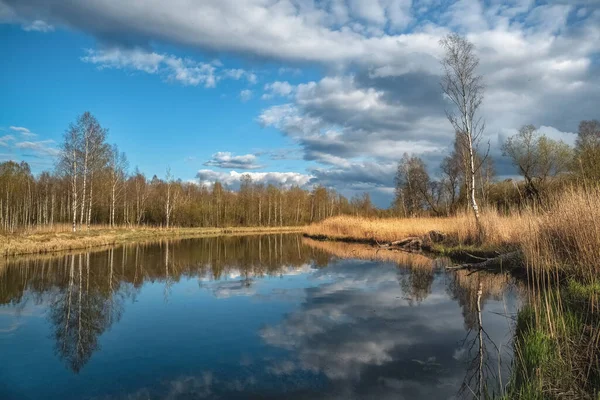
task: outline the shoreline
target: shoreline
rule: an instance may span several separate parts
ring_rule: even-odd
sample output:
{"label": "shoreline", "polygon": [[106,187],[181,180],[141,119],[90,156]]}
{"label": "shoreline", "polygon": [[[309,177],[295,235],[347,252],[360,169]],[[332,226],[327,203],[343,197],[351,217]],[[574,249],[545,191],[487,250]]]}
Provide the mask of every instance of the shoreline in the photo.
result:
{"label": "shoreline", "polygon": [[[600,191],[594,189],[589,191],[575,191],[567,192],[539,210],[528,209],[521,212],[502,215],[492,210],[483,210],[479,228],[470,215],[460,214],[449,217],[394,218],[381,219],[345,216],[332,218],[306,227],[303,232],[305,236],[322,241],[370,244],[379,250],[414,252],[412,245],[421,250],[417,254],[447,257],[458,264],[456,270],[470,269],[469,275],[475,272],[506,272],[512,265],[511,272],[526,278],[527,299],[515,317],[514,346],[515,356],[513,368],[506,385],[502,384],[500,399],[524,399],[559,398],[556,393],[571,393],[576,398],[600,399],[600,313],[598,309],[600,290],[598,263],[600,236]],[[461,255],[476,256],[469,260],[460,259]],[[500,382],[493,382],[494,386],[500,387]]]}
{"label": "shoreline", "polygon": [[84,229],[76,232],[38,232],[15,234],[0,234],[0,256],[7,257],[26,255],[43,254],[115,245],[139,241],[148,241],[166,239],[180,239],[215,236],[287,233],[301,233],[303,227],[286,227],[245,227],[207,228],[163,228],[139,227],[133,228],[99,228],[93,227],[88,230]]}
{"label": "shoreline", "polygon": [[[347,236],[330,236],[323,234],[311,234],[303,231],[303,237],[317,241],[369,245],[374,247],[377,246],[382,250],[402,251],[409,254],[414,253],[435,258],[446,257],[452,261],[458,263],[475,263],[480,262],[482,258],[487,259],[491,259],[515,250],[518,247],[501,247],[447,244],[443,242],[433,243],[417,250],[411,250],[391,247],[387,248],[375,238],[363,238]],[[526,269],[522,264],[516,268],[510,268],[517,271]]]}

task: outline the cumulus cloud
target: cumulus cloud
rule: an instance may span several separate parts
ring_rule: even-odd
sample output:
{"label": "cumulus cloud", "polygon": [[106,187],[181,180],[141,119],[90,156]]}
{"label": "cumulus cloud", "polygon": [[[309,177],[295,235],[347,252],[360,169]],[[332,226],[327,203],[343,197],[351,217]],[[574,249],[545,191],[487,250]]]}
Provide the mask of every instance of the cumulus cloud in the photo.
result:
{"label": "cumulus cloud", "polygon": [[250,154],[236,156],[229,152],[218,152],[213,155],[211,159],[204,163],[205,166],[211,166],[221,168],[232,168],[249,170],[254,169],[259,169],[264,167],[256,163],[257,159],[256,155]]}
{"label": "cumulus cloud", "polygon": [[[523,123],[547,127],[547,132],[573,132],[581,119],[597,118],[597,106],[600,102],[600,67],[597,62],[600,46],[600,9],[597,2],[588,0],[535,2],[528,0],[491,1],[455,0],[440,3],[427,0],[330,0],[319,2],[292,0],[269,2],[261,0],[208,0],[200,2],[173,0],[167,5],[159,0],[122,3],[116,0],[99,0],[92,2],[56,2],[49,9],[39,0],[0,0],[0,12],[4,20],[25,21],[43,20],[52,25],[64,25],[94,35],[103,43],[111,43],[117,50],[92,50],[84,59],[102,66],[137,70],[160,75],[183,84],[213,86],[220,79],[245,79],[250,84],[256,82],[256,74],[234,69],[224,70],[219,65],[192,61],[131,46],[147,49],[150,43],[164,43],[212,52],[223,52],[258,62],[266,60],[282,64],[279,74],[293,74],[299,65],[317,66],[326,76],[296,85],[279,80],[265,85],[262,98],[285,101],[262,111],[257,119],[262,125],[276,128],[297,143],[304,159],[321,164],[312,175],[338,182],[345,176],[353,179],[358,165],[391,165],[406,152],[420,155],[429,162],[432,172],[451,144],[453,133],[443,111],[447,106],[439,88],[441,50],[438,39],[452,30],[462,33],[475,44],[486,86],[486,93],[481,115],[485,118],[487,127],[485,141],[491,143],[499,175],[515,173],[499,154],[499,145],[508,132],[515,132]],[[380,181],[373,176],[372,187],[380,188]],[[556,134],[568,141],[568,135]]]}
{"label": "cumulus cloud", "polygon": [[196,176],[201,184],[210,186],[217,181],[235,189],[239,187],[241,179],[243,175],[248,175],[252,178],[253,182],[269,185],[270,184],[287,188],[294,186],[298,186],[303,187],[309,184],[313,176],[305,174],[293,172],[250,172],[242,173],[234,171],[226,172],[222,172],[204,169],[199,171]]}
{"label": "cumulus cloud", "polygon": [[249,82],[247,83],[253,84],[257,83],[258,79],[257,75],[255,73],[247,71],[243,69],[229,69],[224,71],[224,76],[236,80],[245,79]]}
{"label": "cumulus cloud", "polygon": [[240,92],[240,98],[243,102],[247,102],[248,101],[252,98],[253,94],[251,90],[245,89]]}
{"label": "cumulus cloud", "polygon": [[276,96],[286,97],[293,93],[294,87],[286,81],[274,81],[276,82],[269,83],[264,86],[265,93],[262,95],[262,99],[270,99]]}
{"label": "cumulus cloud", "polygon": [[[38,0],[1,0],[10,12],[23,19],[43,18],[51,23],[58,23],[90,33],[105,41],[129,43],[136,40],[141,44],[156,40],[208,50],[235,52],[255,55],[259,57],[292,61],[343,62],[371,62],[375,60],[393,60],[402,49],[398,44],[406,45],[409,49],[417,49],[424,44],[410,37],[381,35],[382,22],[400,27],[407,18],[402,14],[409,9],[396,1],[380,1],[384,6],[375,8],[370,1],[354,1],[351,8],[342,2],[305,2],[293,0],[271,3],[260,0],[248,0],[242,3],[236,0],[210,0],[199,2],[191,2],[184,0],[173,0],[167,5],[159,0],[150,0],[125,4],[116,0],[101,0],[93,2],[58,2],[51,7],[46,7]],[[352,15],[361,18],[360,22],[348,19],[343,15]]]}
{"label": "cumulus cloud", "polygon": [[54,31],[54,26],[50,25],[47,23],[41,20],[35,20],[30,23],[23,25],[23,30],[28,31],[45,32],[43,33]]}
{"label": "cumulus cloud", "polygon": [[273,106],[264,110],[257,119],[262,125],[275,127],[296,141],[304,149],[304,158],[339,167],[352,165],[350,159],[355,158],[370,157],[388,164],[399,159],[404,152],[421,154],[444,151],[448,141],[447,122],[442,106],[434,115],[423,114],[421,109],[423,100],[412,98],[410,92],[403,95],[411,100],[409,104],[404,104],[383,89],[375,87],[364,87],[358,79],[347,75],[346,77],[327,77],[318,82],[310,82],[298,86],[292,103]]}
{"label": "cumulus cloud", "polygon": [[386,163],[364,162],[348,162],[343,159],[337,162],[339,164],[329,168],[317,168],[311,169],[311,174],[321,183],[327,186],[359,192],[370,191],[376,188],[392,188],[392,184],[396,170],[397,164],[393,162]]}
{"label": "cumulus cloud", "polygon": [[207,88],[215,87],[218,78],[215,74],[216,68],[213,64],[198,62],[189,59],[185,59],[166,54],[160,54],[153,52],[149,52],[138,48],[132,49],[110,48],[111,49],[99,50],[87,49],[87,55],[81,58],[84,62],[95,64],[101,69],[109,68],[138,70],[150,74],[162,73],[168,81],[176,81],[184,85],[196,86],[201,84]]}
{"label": "cumulus cloud", "polygon": [[128,48],[113,47],[99,50],[87,49],[86,54],[80,59],[85,62],[97,65],[100,70],[109,68],[139,71],[151,74],[158,74],[162,76],[168,81],[174,81],[189,86],[196,86],[201,85],[207,88],[212,88],[216,86],[217,82],[223,79],[232,79],[236,80],[245,79],[252,84],[257,82],[257,74],[241,69],[234,69],[218,70],[223,65],[219,62],[200,62],[187,58],[183,58],[168,54],[152,52],[141,48]]}

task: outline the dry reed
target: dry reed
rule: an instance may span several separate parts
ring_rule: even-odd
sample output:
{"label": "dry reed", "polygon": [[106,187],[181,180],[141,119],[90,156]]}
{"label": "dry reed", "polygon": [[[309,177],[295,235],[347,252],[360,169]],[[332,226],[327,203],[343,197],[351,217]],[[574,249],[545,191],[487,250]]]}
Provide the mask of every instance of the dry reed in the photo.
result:
{"label": "dry reed", "polygon": [[[473,245],[479,242],[478,228],[473,218],[470,214],[465,213],[450,217],[430,218],[387,218],[383,219],[346,216],[333,217],[322,222],[305,227],[304,232],[309,235],[323,235],[333,239],[374,240],[380,242],[387,242],[415,236],[421,236],[433,230],[440,231],[449,236],[449,244],[456,245]],[[484,245],[492,247],[501,247],[519,244],[521,231],[525,217],[520,213],[514,213],[509,216],[500,216],[497,211],[490,210],[482,213],[481,221],[485,234]]]}

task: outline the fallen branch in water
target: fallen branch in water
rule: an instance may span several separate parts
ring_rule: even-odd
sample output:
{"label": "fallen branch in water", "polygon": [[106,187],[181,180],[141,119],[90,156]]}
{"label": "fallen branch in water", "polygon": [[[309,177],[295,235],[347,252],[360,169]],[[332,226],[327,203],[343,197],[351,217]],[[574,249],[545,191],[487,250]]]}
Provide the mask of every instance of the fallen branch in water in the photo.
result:
{"label": "fallen branch in water", "polygon": [[485,259],[484,261],[473,263],[468,263],[460,265],[450,266],[446,267],[446,269],[453,270],[459,270],[463,269],[472,270],[501,270],[512,269],[520,267],[522,263],[522,252],[518,250],[498,255],[495,257]]}
{"label": "fallen branch in water", "polygon": [[439,243],[445,240],[446,236],[444,233],[437,231],[431,231],[428,233],[420,237],[409,237],[402,239],[383,244],[378,244],[380,248],[401,250],[411,251],[420,250],[430,250],[433,243]]}
{"label": "fallen branch in water", "polygon": [[[445,267],[450,270],[456,270],[465,269],[474,271],[485,270],[502,270],[518,268],[522,265],[522,251],[512,251],[504,254],[497,253],[492,257],[484,257],[478,256],[465,252],[462,253],[475,262]],[[432,250],[432,244],[443,242],[447,236],[441,232],[435,231],[431,231],[425,235],[409,237],[403,239],[381,244],[377,242],[378,248],[394,251],[401,251],[412,252],[424,250]]]}

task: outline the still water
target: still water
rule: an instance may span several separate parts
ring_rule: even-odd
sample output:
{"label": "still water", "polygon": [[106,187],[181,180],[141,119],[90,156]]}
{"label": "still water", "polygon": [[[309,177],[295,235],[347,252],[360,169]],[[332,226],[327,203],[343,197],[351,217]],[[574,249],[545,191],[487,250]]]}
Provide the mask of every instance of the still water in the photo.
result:
{"label": "still water", "polygon": [[33,258],[19,258],[0,261],[0,399],[415,399],[473,398],[482,390],[499,392],[498,381],[508,381],[514,313],[518,305],[518,289],[508,276],[445,272],[440,263],[418,255],[375,251],[363,246],[309,241],[297,235],[256,236],[208,238],[122,246],[106,250]]}

